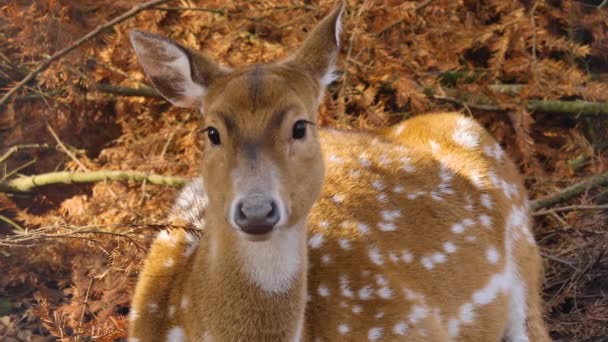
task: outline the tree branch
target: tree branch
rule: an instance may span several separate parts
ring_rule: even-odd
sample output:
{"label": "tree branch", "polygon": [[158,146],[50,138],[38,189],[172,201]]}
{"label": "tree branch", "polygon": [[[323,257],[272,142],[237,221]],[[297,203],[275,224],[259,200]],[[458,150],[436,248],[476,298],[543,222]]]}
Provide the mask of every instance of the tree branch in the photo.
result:
{"label": "tree branch", "polygon": [[78,172],[70,172],[66,171],[46,173],[42,174],[16,178],[0,184],[0,192],[26,192],[36,187],[47,185],[56,184],[89,183],[109,180],[120,181],[130,181],[143,182],[144,180],[149,183],[176,187],[184,185],[189,179],[176,176],[166,176],[135,171],[102,171]]}
{"label": "tree branch", "polygon": [[608,185],[608,172],[602,174],[585,181],[576,184],[566,188],[556,193],[548,195],[532,201],[531,204],[532,210],[536,210],[548,207],[575,197],[583,193],[589,189],[592,189],[601,186]]}
{"label": "tree branch", "polygon": [[[576,115],[580,114],[595,115],[608,115],[608,102],[593,102],[578,100],[569,101],[557,100],[545,100],[531,99],[523,102],[529,111],[536,111]],[[423,90],[427,96],[437,100],[453,103],[475,109],[487,111],[507,111],[509,107],[502,107],[495,103],[489,98],[482,94],[471,94],[454,89],[445,89],[446,95],[436,95],[432,89],[426,88]],[[494,85],[492,90],[509,94],[516,93],[521,89],[519,85]]]}
{"label": "tree branch", "polygon": [[41,63],[16,85],[0,98],[0,108],[19,90],[40,73],[45,70],[54,62],[66,55],[105,30],[132,17],[145,10],[166,2],[169,0],[152,0],[134,7],[130,10],[104,24],[99,26],[74,42],[73,44],[61,50]]}

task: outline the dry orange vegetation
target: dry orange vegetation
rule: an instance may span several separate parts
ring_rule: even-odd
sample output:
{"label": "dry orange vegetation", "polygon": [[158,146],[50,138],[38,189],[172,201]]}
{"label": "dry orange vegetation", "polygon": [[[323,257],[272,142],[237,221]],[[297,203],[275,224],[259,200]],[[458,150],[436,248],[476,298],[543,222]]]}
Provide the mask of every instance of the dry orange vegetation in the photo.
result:
{"label": "dry orange vegetation", "polygon": [[[460,110],[477,118],[520,165],[533,199],[552,194],[569,185],[602,174],[604,184],[537,212],[534,233],[542,248],[546,269],[544,296],[552,337],[564,341],[593,341],[608,338],[608,210],[608,175],[608,5],[603,0],[447,1],[349,0],[344,22],[338,80],[332,84],[321,108],[320,124],[349,130],[391,125],[407,117],[434,110]],[[126,34],[131,27],[159,33],[192,47],[202,49],[224,64],[237,66],[283,58],[303,40],[308,29],[333,6],[332,2],[274,0],[256,1],[166,1],[102,32],[53,64],[25,86],[0,109],[0,185],[16,177],[56,171],[130,170],[188,177],[196,176],[199,153],[199,114],[171,106],[150,91]],[[112,340],[124,337],[130,296],[153,232],[161,228],[176,189],[144,183],[103,181],[95,183],[46,185],[28,192],[0,191],[0,340]],[[43,60],[135,5],[132,1],[11,0],[0,3],[0,88],[4,94]],[[5,155],[14,145],[22,148]]]}

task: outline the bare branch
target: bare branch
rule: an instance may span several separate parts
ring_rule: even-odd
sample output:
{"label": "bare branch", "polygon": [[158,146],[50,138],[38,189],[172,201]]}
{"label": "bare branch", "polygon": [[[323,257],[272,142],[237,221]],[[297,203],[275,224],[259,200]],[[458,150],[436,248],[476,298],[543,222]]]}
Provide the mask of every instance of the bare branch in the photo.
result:
{"label": "bare branch", "polygon": [[134,7],[130,10],[104,24],[99,26],[82,37],[69,46],[61,50],[41,63],[16,85],[0,98],[0,107],[2,107],[12,96],[40,73],[48,68],[53,63],[74,50],[100,33],[132,17],[145,10],[166,2],[169,0],[152,0]]}
{"label": "bare branch", "polygon": [[531,202],[532,209],[535,210],[548,207],[575,197],[590,189],[606,185],[608,184],[608,172],[597,176],[585,181],[576,184],[566,188],[556,193],[542,197]]}

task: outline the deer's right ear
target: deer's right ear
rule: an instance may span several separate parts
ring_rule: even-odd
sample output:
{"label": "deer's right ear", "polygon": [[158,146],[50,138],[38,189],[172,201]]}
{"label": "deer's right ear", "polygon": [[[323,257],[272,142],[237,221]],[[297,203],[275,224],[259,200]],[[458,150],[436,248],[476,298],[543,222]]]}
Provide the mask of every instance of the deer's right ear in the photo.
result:
{"label": "deer's right ear", "polygon": [[145,72],[155,87],[167,100],[180,107],[202,107],[207,88],[214,79],[227,71],[220,67],[207,57],[183,47],[167,38],[153,34],[134,30],[129,33],[131,43]]}
{"label": "deer's right ear", "polygon": [[339,0],[338,4],[330,14],[320,21],[310,33],[302,45],[288,61],[304,68],[312,78],[316,80],[323,89],[333,80],[333,74],[337,55],[338,55],[340,44],[341,18],[345,8],[345,0]]}

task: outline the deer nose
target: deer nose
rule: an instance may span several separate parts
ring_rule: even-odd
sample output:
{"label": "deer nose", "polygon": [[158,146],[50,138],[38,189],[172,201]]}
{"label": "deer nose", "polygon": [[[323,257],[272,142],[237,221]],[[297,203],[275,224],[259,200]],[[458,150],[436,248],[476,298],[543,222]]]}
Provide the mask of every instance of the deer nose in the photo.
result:
{"label": "deer nose", "polygon": [[234,219],[236,223],[244,233],[255,235],[260,235],[268,233],[271,231],[280,219],[280,214],[277,205],[274,200],[265,196],[254,194],[244,198],[237,204]]}

